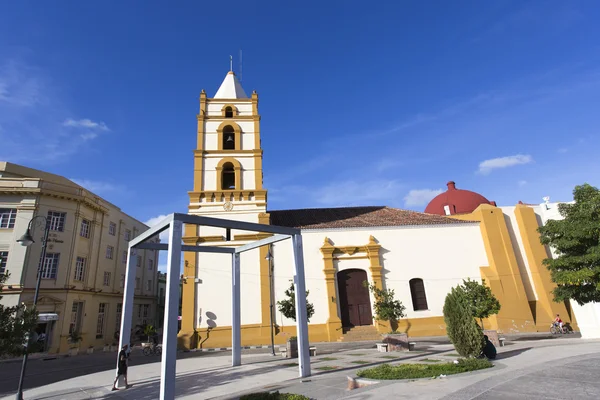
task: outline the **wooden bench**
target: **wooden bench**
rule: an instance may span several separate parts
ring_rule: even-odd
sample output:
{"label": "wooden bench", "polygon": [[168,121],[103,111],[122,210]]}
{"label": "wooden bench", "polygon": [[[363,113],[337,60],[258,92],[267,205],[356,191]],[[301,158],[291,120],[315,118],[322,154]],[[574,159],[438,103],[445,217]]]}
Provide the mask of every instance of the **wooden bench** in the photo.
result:
{"label": "wooden bench", "polygon": [[388,344],[386,343],[377,343],[377,351],[380,352],[388,352]]}
{"label": "wooden bench", "polygon": [[505,343],[505,340],[507,339],[503,338],[499,338],[499,343],[501,347],[504,347]]}

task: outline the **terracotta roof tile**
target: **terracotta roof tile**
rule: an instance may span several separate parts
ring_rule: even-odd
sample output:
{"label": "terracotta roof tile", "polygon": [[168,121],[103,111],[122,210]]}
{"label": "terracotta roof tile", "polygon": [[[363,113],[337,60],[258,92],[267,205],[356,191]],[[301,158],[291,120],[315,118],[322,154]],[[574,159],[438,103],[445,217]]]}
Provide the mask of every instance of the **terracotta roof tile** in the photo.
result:
{"label": "terracotta roof tile", "polygon": [[281,226],[308,229],[365,227],[398,226],[431,225],[471,223],[476,221],[464,221],[437,215],[381,206],[366,206],[364,207],[320,208],[308,209],[281,210],[269,211],[271,218],[271,224]]}

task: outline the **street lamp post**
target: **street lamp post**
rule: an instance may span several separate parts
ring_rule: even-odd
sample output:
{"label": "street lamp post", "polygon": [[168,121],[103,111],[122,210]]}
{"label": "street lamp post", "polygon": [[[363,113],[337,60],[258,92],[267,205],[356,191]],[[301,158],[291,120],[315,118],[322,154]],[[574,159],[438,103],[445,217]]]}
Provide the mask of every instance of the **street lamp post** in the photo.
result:
{"label": "street lamp post", "polygon": [[[32,245],[35,242],[32,236],[33,222],[39,219],[43,219],[45,226],[44,235],[42,241],[41,261],[38,267],[36,284],[33,302],[34,307],[37,305],[42,274],[43,266],[45,262],[46,250],[46,246],[48,238],[50,226],[51,217],[38,216],[30,219],[26,233],[21,238],[16,241],[22,245],[28,247]],[[18,386],[18,391],[16,397],[17,400],[23,400],[23,386],[27,362],[28,360],[28,349],[31,336],[29,333],[25,343],[25,348]]]}
{"label": "street lamp post", "polygon": [[271,246],[270,246],[267,253],[266,257],[265,257],[269,264],[269,278],[270,300],[270,324],[271,344],[272,356],[275,356],[274,343],[273,315],[273,282],[272,280],[273,276],[272,271],[273,273],[273,257],[271,253]]}

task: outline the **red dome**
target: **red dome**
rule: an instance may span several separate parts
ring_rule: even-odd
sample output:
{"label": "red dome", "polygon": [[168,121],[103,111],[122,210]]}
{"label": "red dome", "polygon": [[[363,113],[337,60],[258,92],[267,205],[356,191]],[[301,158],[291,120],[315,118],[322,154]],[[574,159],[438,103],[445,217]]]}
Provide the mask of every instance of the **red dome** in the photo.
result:
{"label": "red dome", "polygon": [[491,202],[481,195],[472,191],[456,189],[455,182],[451,181],[447,183],[448,190],[445,192],[440,194],[430,201],[425,210],[425,213],[441,215],[449,215],[471,213],[481,204],[490,204],[495,206],[495,202]]}

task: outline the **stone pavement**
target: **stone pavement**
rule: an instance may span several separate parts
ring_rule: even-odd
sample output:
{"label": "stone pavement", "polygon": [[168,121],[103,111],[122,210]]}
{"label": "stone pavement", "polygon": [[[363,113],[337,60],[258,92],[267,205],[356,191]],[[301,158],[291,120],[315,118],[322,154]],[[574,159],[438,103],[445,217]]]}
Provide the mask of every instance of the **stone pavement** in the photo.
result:
{"label": "stone pavement", "polygon": [[[374,349],[348,350],[311,358],[313,376],[305,382],[299,382],[296,361],[262,354],[244,355],[241,367],[233,368],[229,366],[231,356],[217,356],[182,359],[177,361],[177,399],[234,399],[245,393],[269,390],[303,394],[315,399],[374,399],[385,398],[458,399],[559,398],[600,399],[600,383],[593,376],[600,376],[600,341],[574,339],[517,342],[499,349],[499,355],[494,368],[432,380],[382,382],[365,388],[347,391],[347,376],[354,376],[358,369],[382,363],[415,362],[424,359],[452,360],[454,352],[451,345],[435,344],[422,347],[420,352],[390,354],[378,353]],[[104,399],[159,399],[160,363],[130,366],[129,378],[135,387],[111,393],[110,386],[114,377],[114,371],[106,371],[67,380],[25,391],[25,399],[55,400]]]}

